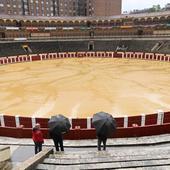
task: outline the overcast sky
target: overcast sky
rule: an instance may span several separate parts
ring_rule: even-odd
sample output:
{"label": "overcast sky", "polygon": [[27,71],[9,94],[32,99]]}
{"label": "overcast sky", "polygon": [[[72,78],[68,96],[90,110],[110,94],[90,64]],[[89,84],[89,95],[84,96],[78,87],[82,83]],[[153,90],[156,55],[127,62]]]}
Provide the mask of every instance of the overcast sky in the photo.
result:
{"label": "overcast sky", "polygon": [[149,8],[153,6],[154,5],[160,4],[162,8],[163,6],[164,8],[165,4],[170,3],[170,0],[122,0],[123,3],[122,8],[122,12],[127,11],[129,11],[135,9],[140,9]]}

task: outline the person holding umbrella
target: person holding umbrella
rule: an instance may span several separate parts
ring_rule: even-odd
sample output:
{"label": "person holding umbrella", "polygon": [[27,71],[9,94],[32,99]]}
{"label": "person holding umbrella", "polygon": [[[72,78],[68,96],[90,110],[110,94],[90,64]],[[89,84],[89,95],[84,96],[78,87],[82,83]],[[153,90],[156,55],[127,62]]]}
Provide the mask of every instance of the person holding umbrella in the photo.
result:
{"label": "person holding umbrella", "polygon": [[63,141],[63,137],[61,132],[58,132],[54,130],[55,131],[49,131],[49,133],[51,137],[53,140],[56,150],[57,151],[59,151],[59,147],[60,145],[60,150],[63,151],[64,151]]}
{"label": "person holding umbrella", "polygon": [[69,119],[64,116],[59,114],[60,115],[52,116],[51,118],[48,122],[49,132],[50,135],[53,140],[55,147],[56,151],[59,151],[59,147],[60,145],[60,150],[63,151],[64,151],[63,140],[63,135],[62,137],[63,133],[64,133],[68,132],[71,126],[71,125],[69,121]]}
{"label": "person holding umbrella", "polygon": [[98,151],[101,151],[101,145],[103,142],[103,150],[106,150],[106,144],[108,136],[113,133],[116,129],[116,122],[114,118],[110,114],[103,112],[99,112],[93,115],[93,117],[92,122],[96,130],[96,132],[98,140]]}
{"label": "person holding umbrella", "polygon": [[97,134],[98,142],[97,143],[98,151],[101,151],[101,145],[103,142],[103,150],[107,150],[106,149],[107,135],[105,134],[103,134],[99,132]]}

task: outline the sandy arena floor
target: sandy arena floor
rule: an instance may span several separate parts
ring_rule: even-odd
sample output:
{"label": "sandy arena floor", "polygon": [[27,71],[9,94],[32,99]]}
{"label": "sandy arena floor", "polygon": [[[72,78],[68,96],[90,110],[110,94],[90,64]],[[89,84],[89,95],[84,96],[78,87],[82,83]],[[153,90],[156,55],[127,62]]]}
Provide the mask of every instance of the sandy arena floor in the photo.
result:
{"label": "sandy arena floor", "polygon": [[53,60],[38,62],[14,64],[2,66],[0,66],[0,113],[14,115],[18,115],[44,117],[49,117],[52,115],[60,113],[70,117],[83,117],[92,116],[94,112],[105,111],[111,113],[115,116],[130,115],[137,115],[143,113],[154,113],[157,109],[170,110],[170,63],[151,61],[119,59],[97,59],[84,58],[80,59],[67,59]]}

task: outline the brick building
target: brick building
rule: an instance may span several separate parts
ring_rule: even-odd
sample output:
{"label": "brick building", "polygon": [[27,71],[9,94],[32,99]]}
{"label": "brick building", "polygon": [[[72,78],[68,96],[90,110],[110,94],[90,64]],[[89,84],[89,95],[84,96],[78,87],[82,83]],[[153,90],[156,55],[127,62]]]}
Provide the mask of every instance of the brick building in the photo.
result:
{"label": "brick building", "polygon": [[121,14],[121,1],[123,0],[0,0],[0,14],[15,15],[37,16],[108,16],[117,15]]}
{"label": "brick building", "polygon": [[23,15],[23,12],[21,0],[0,0],[0,14],[15,15]]}
{"label": "brick building", "polygon": [[94,14],[92,15],[97,16],[108,16],[119,15],[121,14],[122,0],[93,0],[93,2]]}

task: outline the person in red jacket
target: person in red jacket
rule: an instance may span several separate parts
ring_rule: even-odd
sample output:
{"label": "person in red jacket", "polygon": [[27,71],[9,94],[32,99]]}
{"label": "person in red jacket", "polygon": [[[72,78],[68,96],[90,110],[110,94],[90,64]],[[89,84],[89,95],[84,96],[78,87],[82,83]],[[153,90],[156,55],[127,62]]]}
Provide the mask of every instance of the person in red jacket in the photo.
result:
{"label": "person in red jacket", "polygon": [[35,146],[35,154],[36,154],[41,151],[42,151],[42,145],[44,142],[44,140],[42,132],[40,129],[40,125],[38,122],[33,129],[32,132],[32,138],[34,142]]}

